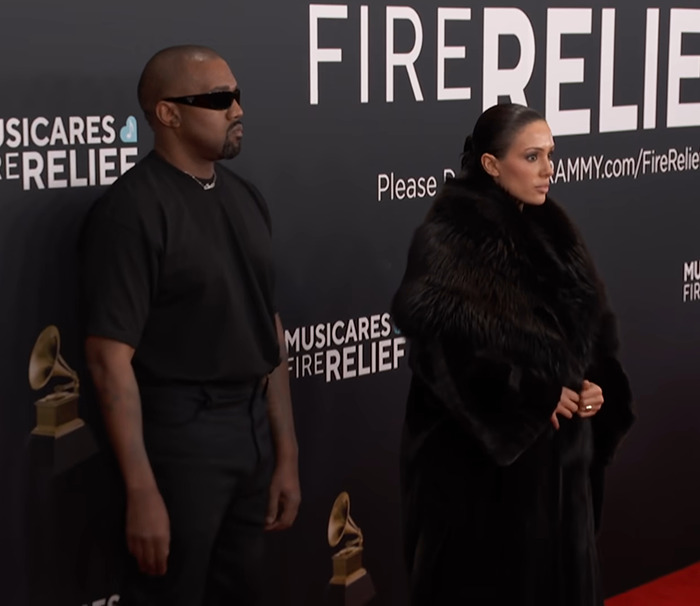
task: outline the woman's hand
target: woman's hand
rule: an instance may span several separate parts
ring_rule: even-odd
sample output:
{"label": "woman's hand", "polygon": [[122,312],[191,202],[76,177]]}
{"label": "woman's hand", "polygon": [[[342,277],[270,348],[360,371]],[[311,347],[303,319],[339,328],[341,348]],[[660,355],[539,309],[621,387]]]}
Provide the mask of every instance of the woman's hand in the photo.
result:
{"label": "woman's hand", "polygon": [[579,412],[580,396],[579,394],[569,388],[563,387],[560,398],[556,408],[551,417],[551,423],[557,431],[560,428],[557,414],[560,414],[565,417],[571,419],[575,413]]}
{"label": "woman's hand", "polygon": [[600,409],[604,401],[603,394],[601,387],[585,379],[580,395],[578,412],[576,413],[583,418],[588,418],[594,416]]}

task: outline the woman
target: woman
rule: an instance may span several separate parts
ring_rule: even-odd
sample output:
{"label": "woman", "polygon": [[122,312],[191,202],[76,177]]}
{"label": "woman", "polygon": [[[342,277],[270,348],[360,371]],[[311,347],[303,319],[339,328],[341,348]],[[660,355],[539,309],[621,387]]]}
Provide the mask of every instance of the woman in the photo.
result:
{"label": "woman", "polygon": [[411,605],[603,606],[595,544],[603,470],[633,419],[628,381],[618,361],[615,323],[592,261],[580,235],[561,208],[548,197],[553,141],[549,126],[536,111],[513,103],[493,107],[482,114],[465,144],[461,176],[447,182],[413,239],[405,275],[393,303],[394,322],[412,341],[410,359],[413,377],[407,406],[402,454],[402,482],[406,555],[411,581]]}

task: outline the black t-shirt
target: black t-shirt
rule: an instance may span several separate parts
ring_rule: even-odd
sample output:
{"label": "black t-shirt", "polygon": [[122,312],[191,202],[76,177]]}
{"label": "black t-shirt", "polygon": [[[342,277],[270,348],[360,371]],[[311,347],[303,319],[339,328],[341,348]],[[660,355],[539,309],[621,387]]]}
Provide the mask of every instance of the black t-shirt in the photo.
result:
{"label": "black t-shirt", "polygon": [[280,362],[274,317],[274,283],[269,212],[257,189],[222,166],[216,165],[216,187],[206,191],[193,179],[152,152],[117,181],[93,206],[85,222],[81,244],[83,287],[87,334],[114,339],[136,348],[133,364],[139,382],[154,383],[181,381],[221,382],[255,380],[267,374]]}

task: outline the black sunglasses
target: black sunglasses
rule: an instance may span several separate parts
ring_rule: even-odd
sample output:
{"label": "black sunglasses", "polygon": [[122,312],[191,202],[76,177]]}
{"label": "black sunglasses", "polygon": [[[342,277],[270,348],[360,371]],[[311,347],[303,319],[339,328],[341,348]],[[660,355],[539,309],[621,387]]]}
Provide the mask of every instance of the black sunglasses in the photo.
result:
{"label": "black sunglasses", "polygon": [[238,88],[234,91],[217,91],[208,93],[166,98],[163,100],[196,107],[217,110],[225,110],[230,108],[235,100],[240,106],[241,92]]}

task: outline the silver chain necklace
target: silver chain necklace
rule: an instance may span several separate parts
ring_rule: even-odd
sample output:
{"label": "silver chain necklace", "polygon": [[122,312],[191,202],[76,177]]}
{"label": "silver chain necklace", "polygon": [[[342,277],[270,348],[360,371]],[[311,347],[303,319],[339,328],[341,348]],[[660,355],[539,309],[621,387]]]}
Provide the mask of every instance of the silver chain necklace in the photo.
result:
{"label": "silver chain necklace", "polygon": [[194,175],[186,171],[182,171],[187,175],[197,182],[203,190],[207,191],[212,189],[215,187],[217,179],[217,174],[215,171],[213,178],[211,182],[206,182],[200,179]]}

